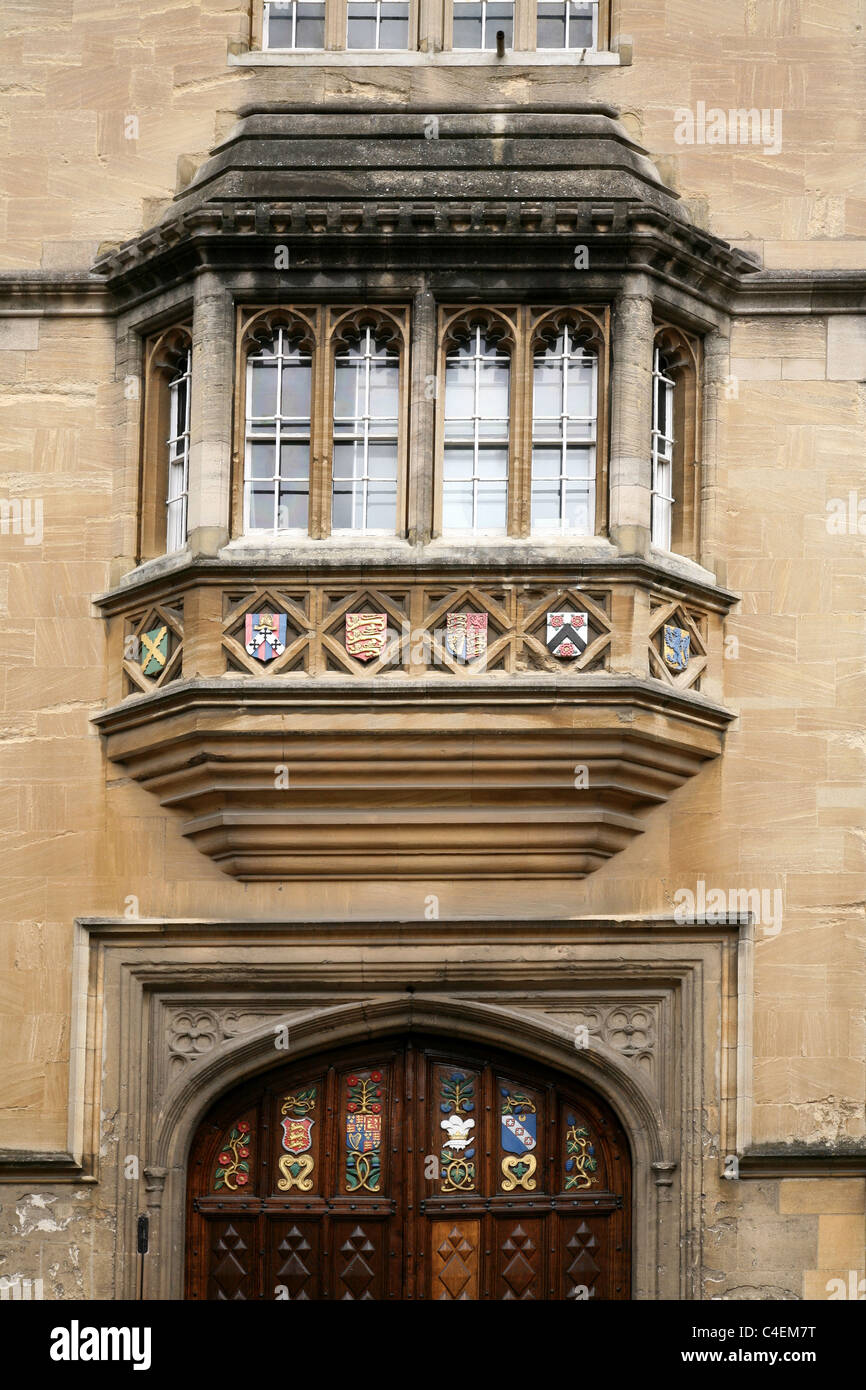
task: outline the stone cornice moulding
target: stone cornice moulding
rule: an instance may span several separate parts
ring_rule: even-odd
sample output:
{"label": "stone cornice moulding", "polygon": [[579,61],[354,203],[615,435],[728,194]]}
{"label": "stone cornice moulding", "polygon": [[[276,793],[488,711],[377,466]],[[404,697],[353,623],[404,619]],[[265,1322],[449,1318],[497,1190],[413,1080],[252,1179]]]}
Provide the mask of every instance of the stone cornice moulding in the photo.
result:
{"label": "stone cornice moulding", "polygon": [[269,586],[327,577],[360,585],[408,583],[423,575],[425,581],[458,585],[461,576],[484,576],[485,583],[506,582],[518,572],[522,583],[532,581],[589,586],[603,583],[644,584],[667,596],[698,602],[715,613],[724,614],[739,601],[740,595],[719,585],[706,568],[673,554],[669,560],[621,556],[604,540],[557,547],[505,538],[488,547],[447,545],[437,540],[418,547],[400,539],[380,545],[375,542],[354,543],[351,548],[341,542],[317,541],[286,544],[253,543],[247,538],[233,542],[214,557],[182,552],[148,561],[126,574],[114,588],[92,600],[106,618],[127,610],[131,604],[154,602],[166,592],[179,593],[200,585],[220,585],[247,577]]}
{"label": "stone cornice moulding", "polygon": [[[376,927],[376,940],[430,945],[431,921],[415,914],[358,916],[352,918],[301,916],[283,914],[274,918],[183,918],[82,915],[75,923],[92,940],[124,948],[161,938],[169,945],[221,945],[239,933],[250,938],[245,945],[271,947],[275,934],[293,947],[320,945],[322,935],[349,943],[370,939],[369,927]],[[721,912],[708,918],[679,919],[671,913],[615,914],[611,916],[581,915],[551,918],[527,917],[444,917],[436,919],[435,931],[467,942],[510,939],[530,933],[548,941],[587,939],[610,946],[615,939],[620,944],[641,940],[680,941],[697,932],[700,938],[715,935],[729,937],[752,924],[751,912]],[[585,964],[601,972],[599,979],[621,982],[619,965],[611,975],[597,960]],[[225,964],[206,963],[216,982],[225,983]],[[297,978],[298,962],[287,960],[284,966],[286,981]],[[437,962],[426,962],[419,968],[432,971],[433,979],[442,966]],[[534,963],[521,961],[516,964],[522,980]],[[545,965],[546,977],[554,984],[556,976]],[[143,963],[139,975],[149,979],[147,964]],[[480,979],[487,968],[482,961]],[[275,964],[276,980],[282,978]]]}
{"label": "stone cornice moulding", "polygon": [[[743,274],[724,300],[726,312],[732,317],[820,315],[834,316],[866,313],[866,270],[822,269],[761,270],[754,266]],[[129,310],[130,304],[116,298],[109,277],[103,274],[35,270],[31,272],[0,270],[0,318],[45,317],[115,317]],[[190,282],[201,263],[197,257],[186,273],[156,283],[135,302],[144,302],[151,297]],[[606,273],[605,294],[613,291],[625,270],[622,265]],[[378,289],[374,275],[367,282],[378,298],[388,290],[393,295],[393,275]],[[583,272],[581,298],[593,296],[592,277]],[[658,267],[636,263],[627,268],[658,276]],[[249,269],[261,268],[261,258],[249,250]],[[398,297],[409,295],[412,287],[408,284]],[[609,238],[598,243],[613,246]],[[339,291],[343,299],[348,288]]]}
{"label": "stone cornice moulding", "polygon": [[801,1179],[814,1177],[823,1178],[866,1178],[866,1144],[852,1141],[830,1141],[826,1144],[790,1144],[753,1146],[744,1150],[738,1157],[738,1175],[740,1179]]}
{"label": "stone cornice moulding", "polygon": [[[220,712],[238,706],[261,709],[312,708],[333,715],[332,703],[338,711],[350,705],[396,707],[403,705],[425,707],[427,703],[486,708],[557,704],[632,707],[650,712],[671,714],[685,722],[722,734],[737,714],[692,690],[666,686],[648,678],[602,673],[560,677],[539,673],[521,673],[484,680],[413,680],[411,684],[379,678],[328,676],[317,678],[258,679],[247,676],[185,679],[171,683],[151,693],[133,696],[93,717],[93,722],[105,736],[150,725],[157,714]],[[594,734],[594,730],[578,724],[569,729],[576,739]],[[619,727],[622,738],[629,737],[625,722]]]}

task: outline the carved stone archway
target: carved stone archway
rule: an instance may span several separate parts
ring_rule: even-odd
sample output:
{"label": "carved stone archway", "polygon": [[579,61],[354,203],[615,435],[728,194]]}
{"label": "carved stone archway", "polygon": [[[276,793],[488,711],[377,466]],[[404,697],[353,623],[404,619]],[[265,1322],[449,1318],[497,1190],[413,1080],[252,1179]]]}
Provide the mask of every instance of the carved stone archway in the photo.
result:
{"label": "carved stone archway", "polygon": [[[359,1046],[396,1034],[422,1034],[521,1056],[528,1065],[550,1068],[602,1098],[627,1135],[633,1166],[633,1291],[635,1299],[700,1298],[703,1192],[719,1153],[736,1152],[748,1118],[748,1096],[737,1090],[748,1043],[749,1015],[735,1004],[749,970],[748,929],[729,924],[556,919],[542,922],[444,922],[431,952],[429,922],[223,923],[92,921],[81,924],[82,961],[92,980],[85,1044],[78,1049],[89,1070],[81,1095],[95,1098],[74,1121],[83,1135],[83,1174],[92,1174],[118,1210],[114,1290],[120,1299],[137,1296],[136,1219],[143,1209],[151,1216],[151,1256],[145,1260],[145,1297],[175,1299],[183,1295],[184,1207],[189,1149],[198,1125],[221,1095],[277,1066],[337,1048]],[[142,1186],[130,1181],[124,1160],[140,1156]],[[709,1114],[717,1148],[707,1152],[701,1138]],[[532,967],[527,971],[527,935],[532,934]]]}

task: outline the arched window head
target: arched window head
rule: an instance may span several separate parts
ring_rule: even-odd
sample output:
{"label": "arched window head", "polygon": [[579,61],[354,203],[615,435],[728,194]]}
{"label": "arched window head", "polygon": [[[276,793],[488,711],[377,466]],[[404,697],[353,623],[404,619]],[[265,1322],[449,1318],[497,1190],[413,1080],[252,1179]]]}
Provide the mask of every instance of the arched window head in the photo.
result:
{"label": "arched window head", "polygon": [[395,532],[397,515],[399,435],[399,347],[394,335],[382,326],[369,323],[346,329],[335,343],[334,367],[332,531]]}
{"label": "arched window head", "polygon": [[491,324],[477,322],[458,332],[446,346],[445,365],[443,486],[442,491],[442,531],[462,531],[504,533],[507,528],[511,359],[509,351]]}
{"label": "arched window head", "polygon": [[577,535],[592,535],[595,530],[596,502],[596,462],[598,402],[598,355],[584,328],[566,321],[543,339],[534,352],[533,369],[531,520],[532,532],[554,531]]}
{"label": "arched window head", "polygon": [[293,324],[278,325],[252,345],[247,360],[244,519],[245,530],[307,531],[309,518],[312,356],[310,344]]}
{"label": "arched window head", "polygon": [[697,361],[698,349],[696,342],[677,329],[665,326],[656,332],[653,356],[653,402],[651,447],[652,467],[651,538],[654,546],[697,558],[699,539],[699,497],[697,453],[698,425]]}

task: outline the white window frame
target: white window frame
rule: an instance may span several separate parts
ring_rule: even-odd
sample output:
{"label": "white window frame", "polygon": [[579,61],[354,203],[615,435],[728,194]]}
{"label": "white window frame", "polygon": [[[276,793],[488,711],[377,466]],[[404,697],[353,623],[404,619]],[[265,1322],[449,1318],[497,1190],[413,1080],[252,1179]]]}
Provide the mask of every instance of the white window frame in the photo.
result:
{"label": "white window frame", "polygon": [[512,35],[510,44],[506,43],[506,48],[514,51],[514,43],[517,20],[517,0],[452,0],[452,35],[454,21],[457,17],[461,4],[475,4],[481,6],[480,45],[471,47],[457,47],[452,43],[452,51],[459,53],[490,52],[495,51],[495,44],[488,48],[484,42],[487,25],[487,12],[489,4],[497,4],[510,3],[512,10]]}
{"label": "white window frame", "polygon": [[[599,361],[597,351],[587,349],[574,339],[575,329],[567,325],[563,329],[564,351],[555,359],[563,362],[559,437],[538,437],[536,431],[537,419],[549,420],[556,417],[536,417],[534,383],[536,359],[547,355],[538,347],[533,354],[532,456],[537,448],[560,448],[560,471],[558,477],[542,480],[549,484],[557,483],[559,492],[559,523],[535,524],[532,520],[532,505],[535,477],[531,458],[530,493],[530,527],[533,534],[557,533],[570,535],[593,536],[596,529],[596,501]],[[585,416],[570,415],[568,411],[568,375],[571,364],[580,365],[592,363],[592,378],[591,391],[592,413]],[[566,506],[569,491],[575,492],[580,483],[586,483],[587,505],[588,529],[584,531],[569,527],[565,523]],[[568,447],[587,448],[589,472],[585,478],[572,478],[567,471]],[[568,421],[585,421],[593,427],[588,437],[569,437]]]}
{"label": "white window frame", "polygon": [[[407,11],[406,26],[407,35],[405,47],[397,48],[381,46],[379,40],[382,18],[382,10],[383,4],[398,3],[398,0],[346,0],[346,38],[345,51],[349,53],[380,52],[402,53],[410,51],[412,19],[412,9],[411,0],[399,0],[399,3],[404,3]],[[349,47],[349,23],[353,3],[364,3],[376,5],[376,18],[375,43],[371,49]]]}
{"label": "white window frame", "polygon": [[[327,15],[326,0],[263,0],[263,9],[262,50],[274,52],[312,52],[317,53],[325,51],[327,30]],[[298,5],[315,3],[322,3],[324,11],[323,18],[323,39],[321,47],[309,48],[299,48],[295,42],[298,18]],[[289,47],[271,48],[269,40],[270,18],[272,8],[291,11],[292,19],[292,43]]]}
{"label": "white window frame", "polygon": [[[351,511],[354,518],[359,483],[362,500],[363,527],[331,525],[331,533],[337,535],[395,535],[400,489],[400,352],[385,345],[385,357],[373,354],[372,347],[377,341],[375,328],[366,325],[361,338],[363,369],[353,368],[356,386],[362,387],[354,416],[336,416],[337,370],[341,358],[347,359],[349,354],[337,352],[334,359],[334,396],[332,414],[333,444],[361,444],[363,452],[363,470],[361,475],[353,474],[351,489],[340,489],[340,493],[351,491]],[[369,451],[371,443],[393,444],[395,459],[394,490],[394,524],[388,528],[367,526],[370,475],[369,468]],[[395,364],[397,369],[397,417],[379,417],[370,415],[370,395],[372,367],[381,364]],[[355,424],[352,433],[337,434],[337,424]],[[333,505],[337,490],[332,459],[331,493]],[[385,421],[394,426],[386,431],[382,426]],[[371,481],[384,481],[375,477]]]}
{"label": "white window frame", "polygon": [[[183,549],[188,539],[189,460],[190,452],[191,349],[186,347],[176,372],[169,382],[169,436],[166,442],[168,453],[166,497],[166,554]],[[183,397],[183,409],[181,413],[181,386],[185,386]]]}
{"label": "white window frame", "polygon": [[[247,357],[244,469],[244,506],[243,521],[244,533],[254,535],[275,534],[295,536],[308,535],[310,525],[312,452],[311,447],[312,417],[307,418],[305,435],[301,438],[297,424],[289,425],[301,417],[285,417],[281,414],[283,374],[287,348],[298,337],[280,325],[270,343],[274,350],[273,359],[277,368],[277,378],[275,402],[276,410],[273,416],[252,416],[254,362],[266,360],[260,353],[250,352]],[[280,472],[281,445],[283,443],[306,443],[308,451],[307,478],[307,527],[279,527],[280,484],[291,480],[282,479]],[[274,470],[270,478],[273,494],[273,525],[269,527],[252,527],[250,518],[253,483],[264,484],[268,479],[252,477],[252,445],[272,442],[274,450]],[[310,365],[311,397],[311,415],[312,411],[312,352],[300,351],[300,361]],[[272,425],[272,433],[257,432],[252,429],[254,423]]]}
{"label": "white window frame", "polygon": [[[470,340],[473,350],[471,358],[461,357],[456,350],[464,339],[459,338],[445,355],[445,378],[443,416],[442,534],[450,536],[471,535],[503,536],[508,533],[508,499],[510,483],[510,452],[512,421],[513,360],[510,352],[500,352],[497,338],[490,338],[487,352],[481,352],[481,336],[488,337],[477,323],[471,330]],[[505,477],[505,501],[503,525],[495,528],[478,526],[478,483],[499,481],[479,473],[479,462],[486,445],[504,450],[506,457]],[[447,381],[449,363],[467,365],[469,361],[474,366],[473,411],[471,418],[473,426],[472,436],[448,438]],[[508,392],[505,415],[501,417],[481,417],[479,407],[482,365],[505,363],[508,369]],[[472,524],[469,528],[447,526],[446,515],[448,485],[455,482],[472,484]],[[449,449],[470,447],[473,455],[470,478],[448,479],[444,472]],[[504,431],[501,436],[479,439],[479,420],[504,420]]]}
{"label": "white window frame", "polygon": [[[536,42],[536,51],[543,53],[564,52],[598,52],[599,0],[559,0],[565,7],[565,44],[561,47],[543,47]],[[572,3],[591,6],[592,18],[592,42],[590,47],[570,47],[568,42],[571,20]],[[538,0],[536,0],[536,27],[538,23]]]}
{"label": "white window frame", "polygon": [[[669,551],[671,547],[673,510],[675,499],[673,495],[673,471],[675,438],[673,432],[673,419],[675,380],[664,371],[662,350],[656,346],[653,357],[652,475],[651,526],[651,538],[654,545]],[[662,398],[665,404],[664,415],[669,433],[660,428]]]}

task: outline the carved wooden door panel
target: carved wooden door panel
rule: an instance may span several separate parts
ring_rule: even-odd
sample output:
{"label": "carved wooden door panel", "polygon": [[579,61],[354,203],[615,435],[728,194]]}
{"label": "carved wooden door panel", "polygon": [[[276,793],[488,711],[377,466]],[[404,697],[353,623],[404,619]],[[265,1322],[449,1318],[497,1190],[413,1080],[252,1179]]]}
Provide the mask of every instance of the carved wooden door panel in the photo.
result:
{"label": "carved wooden door panel", "polygon": [[464,1046],[451,1051],[434,1040],[398,1040],[298,1064],[225,1096],[198,1131],[190,1156],[187,1249],[187,1297],[198,1299],[367,1300],[398,1299],[624,1299],[629,1297],[630,1168],[626,1140],[612,1112],[561,1076]]}
{"label": "carved wooden door panel", "polygon": [[428,1229],[419,1236],[430,1249],[420,1260],[427,1274],[419,1295],[426,1299],[576,1300],[629,1298],[630,1163],[624,1134],[609,1109],[562,1078],[522,1066],[512,1057],[470,1059],[432,1044],[417,1050],[415,1066],[433,1103],[424,1105],[428,1150],[439,1155],[439,1169],[418,1203]]}

